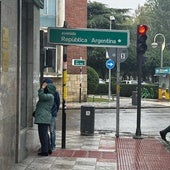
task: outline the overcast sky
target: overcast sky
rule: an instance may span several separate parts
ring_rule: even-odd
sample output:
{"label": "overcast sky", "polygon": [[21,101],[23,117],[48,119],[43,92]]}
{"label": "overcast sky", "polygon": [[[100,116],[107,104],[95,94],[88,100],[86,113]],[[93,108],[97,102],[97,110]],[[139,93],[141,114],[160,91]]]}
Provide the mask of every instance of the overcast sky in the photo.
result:
{"label": "overcast sky", "polygon": [[107,7],[112,8],[132,8],[132,10],[134,10],[138,8],[138,5],[142,5],[147,1],[145,0],[91,0],[92,3],[94,1],[102,3],[107,5]]}

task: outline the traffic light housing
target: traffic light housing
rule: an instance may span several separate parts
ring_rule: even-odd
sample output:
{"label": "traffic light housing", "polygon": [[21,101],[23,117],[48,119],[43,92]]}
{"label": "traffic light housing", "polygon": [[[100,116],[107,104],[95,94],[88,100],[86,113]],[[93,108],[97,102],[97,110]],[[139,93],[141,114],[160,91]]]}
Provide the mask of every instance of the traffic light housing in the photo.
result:
{"label": "traffic light housing", "polygon": [[144,54],[145,54],[145,53],[147,49],[147,43],[146,45],[147,35],[146,34],[148,30],[148,27],[145,25],[138,25],[137,28],[137,55],[140,56]]}
{"label": "traffic light housing", "polygon": [[136,132],[134,138],[137,139],[142,139],[141,136],[141,97],[142,97],[141,93],[142,85],[141,87],[142,75],[142,65],[145,61],[145,55],[144,55],[147,49],[147,43],[146,45],[147,36],[146,34],[148,30],[148,27],[145,25],[138,25],[137,28],[137,45],[136,49],[137,55],[137,73],[138,77],[137,94],[137,123]]}

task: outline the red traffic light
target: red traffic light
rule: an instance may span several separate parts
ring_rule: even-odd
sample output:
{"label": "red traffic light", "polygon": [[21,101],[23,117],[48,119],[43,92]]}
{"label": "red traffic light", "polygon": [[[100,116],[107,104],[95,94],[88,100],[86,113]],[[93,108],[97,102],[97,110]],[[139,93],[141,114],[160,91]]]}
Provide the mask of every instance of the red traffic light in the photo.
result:
{"label": "red traffic light", "polygon": [[138,55],[142,55],[146,52],[147,48],[147,44],[146,43],[147,37],[146,33],[148,29],[149,28],[145,25],[138,25],[137,28],[137,53]]}
{"label": "red traffic light", "polygon": [[146,25],[139,25],[138,28],[138,34],[145,34],[147,32],[148,28]]}

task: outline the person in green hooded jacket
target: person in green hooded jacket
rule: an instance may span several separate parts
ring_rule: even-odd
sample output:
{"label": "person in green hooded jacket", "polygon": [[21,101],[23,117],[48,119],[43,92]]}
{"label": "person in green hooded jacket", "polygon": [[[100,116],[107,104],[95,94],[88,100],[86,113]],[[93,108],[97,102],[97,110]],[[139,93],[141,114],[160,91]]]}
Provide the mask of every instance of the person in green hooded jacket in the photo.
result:
{"label": "person in green hooded jacket", "polygon": [[36,105],[35,115],[35,119],[34,123],[37,124],[38,124],[38,130],[39,138],[41,145],[41,150],[38,154],[38,155],[43,156],[47,156],[52,153],[49,137],[48,132],[49,126],[51,122],[52,115],[51,114],[51,109],[53,105],[54,101],[54,94],[56,90],[56,88],[52,83],[46,84],[48,83],[44,82],[41,87],[38,91],[38,95],[39,99]]}

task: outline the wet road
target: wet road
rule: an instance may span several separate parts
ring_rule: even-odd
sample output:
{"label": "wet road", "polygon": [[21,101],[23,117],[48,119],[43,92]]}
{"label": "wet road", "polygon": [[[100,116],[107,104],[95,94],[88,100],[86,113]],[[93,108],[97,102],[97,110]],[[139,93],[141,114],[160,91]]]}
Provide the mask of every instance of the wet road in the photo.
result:
{"label": "wet road", "polygon": [[[170,124],[170,109],[168,108],[149,108],[145,109],[141,109],[141,131],[142,135],[151,135],[155,136],[159,135],[159,131],[161,130]],[[115,132],[116,130],[116,109],[95,109],[95,130],[107,131],[111,131]],[[120,116],[119,127],[120,133],[127,134],[135,134],[136,130],[137,114],[137,110],[135,109],[121,109],[119,110]],[[81,111],[79,110],[66,110],[67,118],[66,122],[67,130],[80,130],[80,119]],[[62,124],[62,111],[59,111],[58,116],[57,122],[58,130],[61,130]]]}

